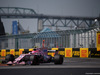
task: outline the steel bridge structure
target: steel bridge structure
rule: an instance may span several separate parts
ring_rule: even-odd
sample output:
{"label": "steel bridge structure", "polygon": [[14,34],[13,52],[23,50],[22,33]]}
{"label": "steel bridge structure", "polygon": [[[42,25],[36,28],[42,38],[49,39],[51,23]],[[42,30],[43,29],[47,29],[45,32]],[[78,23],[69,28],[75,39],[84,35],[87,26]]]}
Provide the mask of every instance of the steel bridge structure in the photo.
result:
{"label": "steel bridge structure", "polygon": [[[42,44],[42,40],[45,40],[45,46],[50,48],[60,46],[58,47],[71,48],[78,48],[82,47],[87,48],[93,48],[91,47],[95,48],[96,46],[96,32],[99,31],[100,31],[100,17],[84,17],[62,16],[57,16],[40,14],[36,13],[33,9],[26,8],[14,7],[0,7],[0,17],[3,19],[11,18],[12,19],[18,18],[19,19],[25,19],[23,18],[30,19],[37,19],[37,23],[39,28],[38,27],[38,31],[42,30],[43,28],[47,26],[52,27],[57,27],[61,28],[62,27],[66,28],[66,29],[66,30],[60,31],[55,31],[40,33],[42,32],[38,33],[34,33],[21,35],[12,35],[4,36],[0,36],[0,49],[1,49],[8,48],[6,49],[15,48],[15,49],[22,48],[30,48],[34,45],[39,44],[41,45]],[[69,31],[68,29],[67,31],[67,27],[69,29],[69,27],[71,28]],[[54,35],[56,34],[57,36]]]}
{"label": "steel bridge structure", "polygon": [[[37,20],[38,24],[37,22],[38,26],[40,24],[40,25],[42,28],[42,30],[44,26],[61,27],[72,28],[73,28],[73,27],[77,29],[78,28],[80,28],[83,24],[83,27],[88,28],[93,27],[97,25],[100,25],[100,18],[98,17],[82,17],[68,16],[58,16],[48,15],[40,14],[36,13],[33,9],[26,8],[14,7],[0,7],[0,17],[3,18],[13,18],[11,19],[16,18],[22,19],[25,18],[29,19],[30,18],[34,18],[38,20],[38,22]],[[96,23],[95,20],[95,19],[97,20],[98,24],[94,24]],[[41,22],[41,25],[39,22],[42,21]]]}

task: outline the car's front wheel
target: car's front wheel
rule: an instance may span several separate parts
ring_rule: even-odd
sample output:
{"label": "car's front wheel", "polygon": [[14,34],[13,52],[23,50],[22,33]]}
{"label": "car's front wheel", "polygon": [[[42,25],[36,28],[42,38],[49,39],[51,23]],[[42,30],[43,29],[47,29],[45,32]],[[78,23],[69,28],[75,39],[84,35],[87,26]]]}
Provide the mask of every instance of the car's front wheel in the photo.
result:
{"label": "car's front wheel", "polygon": [[14,55],[10,54],[8,54],[5,58],[6,61],[9,62],[7,61],[12,61],[13,62],[15,60]]}
{"label": "car's front wheel", "polygon": [[39,65],[40,63],[39,58],[40,57],[36,55],[32,55],[31,57],[30,55],[30,61],[32,62],[31,65]]}

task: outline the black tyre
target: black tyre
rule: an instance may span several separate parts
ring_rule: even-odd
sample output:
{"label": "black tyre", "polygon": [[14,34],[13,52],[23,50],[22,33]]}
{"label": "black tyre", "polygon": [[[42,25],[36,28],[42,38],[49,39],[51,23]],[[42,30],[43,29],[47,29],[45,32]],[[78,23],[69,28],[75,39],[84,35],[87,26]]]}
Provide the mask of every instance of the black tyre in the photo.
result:
{"label": "black tyre", "polygon": [[28,62],[29,60],[30,62],[30,56],[27,56],[23,57],[20,61],[20,62],[24,61],[25,63],[25,65],[29,65]]}
{"label": "black tyre", "polygon": [[39,58],[40,57],[36,55],[32,55],[31,57],[30,55],[30,61],[32,61],[31,65],[39,65],[40,63]]}
{"label": "black tyre", "polygon": [[5,58],[6,61],[9,62],[7,61],[12,61],[13,62],[15,60],[14,55],[10,54],[8,54]]}
{"label": "black tyre", "polygon": [[55,55],[54,58],[54,64],[63,64],[63,56],[61,55]]}

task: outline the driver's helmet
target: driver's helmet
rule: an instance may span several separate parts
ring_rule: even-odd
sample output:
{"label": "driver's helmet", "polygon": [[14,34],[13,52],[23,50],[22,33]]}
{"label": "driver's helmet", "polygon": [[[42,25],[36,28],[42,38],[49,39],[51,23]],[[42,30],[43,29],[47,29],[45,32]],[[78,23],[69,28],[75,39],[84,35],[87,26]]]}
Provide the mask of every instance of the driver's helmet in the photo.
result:
{"label": "driver's helmet", "polygon": [[34,51],[36,51],[36,48],[34,48]]}
{"label": "driver's helmet", "polygon": [[34,51],[38,50],[37,49],[36,45],[34,48]]}

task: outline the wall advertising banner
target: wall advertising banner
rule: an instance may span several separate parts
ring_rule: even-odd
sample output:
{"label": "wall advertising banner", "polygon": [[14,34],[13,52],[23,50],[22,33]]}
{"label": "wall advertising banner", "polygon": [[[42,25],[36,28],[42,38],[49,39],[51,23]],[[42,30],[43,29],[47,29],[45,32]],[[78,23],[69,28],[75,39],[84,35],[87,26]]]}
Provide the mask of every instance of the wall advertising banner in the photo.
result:
{"label": "wall advertising banner", "polygon": [[21,55],[23,53],[24,49],[19,49],[19,55]]}
{"label": "wall advertising banner", "polygon": [[97,39],[96,37],[97,41],[96,40],[97,43],[97,48],[100,47],[100,31],[98,31],[97,34]]}
{"label": "wall advertising banner", "polygon": [[6,51],[7,50],[3,49],[1,51],[1,56],[6,56]]}
{"label": "wall advertising banner", "polygon": [[14,55],[15,57],[15,49],[10,49],[10,54]]}
{"label": "wall advertising banner", "polygon": [[72,57],[72,48],[65,48],[65,57]]}
{"label": "wall advertising banner", "polygon": [[84,57],[82,58],[87,57],[88,57],[88,48],[80,48],[80,57]]}

